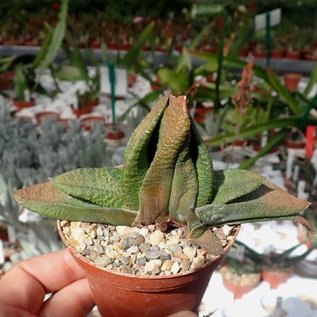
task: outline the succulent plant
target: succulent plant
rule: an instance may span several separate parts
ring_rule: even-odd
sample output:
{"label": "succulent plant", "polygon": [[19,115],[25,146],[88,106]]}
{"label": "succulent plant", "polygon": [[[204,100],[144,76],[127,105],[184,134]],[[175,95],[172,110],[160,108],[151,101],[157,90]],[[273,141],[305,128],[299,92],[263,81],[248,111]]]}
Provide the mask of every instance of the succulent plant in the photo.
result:
{"label": "succulent plant", "polygon": [[59,219],[133,226],[155,224],[160,230],[165,230],[170,226],[185,226],[186,238],[194,240],[210,252],[218,254],[223,252],[221,244],[210,228],[216,226],[279,219],[297,219],[308,226],[310,225],[299,215],[310,203],[293,196],[255,173],[245,170],[214,170],[207,148],[202,141],[189,114],[185,95],[177,97],[170,94],[160,99],[132,134],[125,150],[123,166],[95,168],[79,168],[54,177],[47,182],[15,191],[15,199],[25,207],[42,215]]}

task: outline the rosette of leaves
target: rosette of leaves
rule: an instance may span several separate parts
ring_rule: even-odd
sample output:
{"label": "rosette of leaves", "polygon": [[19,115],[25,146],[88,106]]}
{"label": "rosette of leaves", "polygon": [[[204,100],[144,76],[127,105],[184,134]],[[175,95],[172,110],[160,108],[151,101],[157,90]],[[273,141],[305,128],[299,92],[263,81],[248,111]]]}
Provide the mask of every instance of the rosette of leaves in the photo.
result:
{"label": "rosette of leaves", "polygon": [[289,194],[285,191],[269,182],[261,176],[247,170],[214,170],[207,148],[202,142],[189,114],[185,96],[167,95],[158,100],[151,111],[134,131],[126,147],[123,166],[98,168],[82,168],[70,171],[55,177],[47,182],[15,191],[16,200],[25,207],[42,215],[59,219],[133,226],[155,224],[159,229],[164,230],[171,226],[184,226],[187,239],[192,239],[213,254],[224,253],[221,244],[210,228],[217,226],[278,219],[303,219],[299,214],[310,204]]}

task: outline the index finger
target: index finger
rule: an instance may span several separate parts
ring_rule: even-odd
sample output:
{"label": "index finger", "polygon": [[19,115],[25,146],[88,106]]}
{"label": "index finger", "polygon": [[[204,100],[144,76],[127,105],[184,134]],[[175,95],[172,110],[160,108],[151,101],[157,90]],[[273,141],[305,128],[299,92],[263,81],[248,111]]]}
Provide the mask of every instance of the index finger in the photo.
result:
{"label": "index finger", "polygon": [[0,301],[13,306],[21,308],[33,313],[37,313],[41,307],[46,293],[55,292],[61,289],[77,280],[85,278],[84,273],[67,249],[51,253],[29,259],[21,262],[14,266],[0,281]]}

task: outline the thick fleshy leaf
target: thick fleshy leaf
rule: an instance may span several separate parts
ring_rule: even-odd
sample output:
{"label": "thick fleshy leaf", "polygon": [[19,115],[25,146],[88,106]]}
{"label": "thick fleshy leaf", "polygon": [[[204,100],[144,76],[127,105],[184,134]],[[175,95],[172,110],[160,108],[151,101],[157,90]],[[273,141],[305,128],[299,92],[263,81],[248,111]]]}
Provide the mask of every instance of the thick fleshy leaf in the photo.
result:
{"label": "thick fleshy leaf", "polygon": [[197,244],[204,249],[210,254],[216,255],[220,254],[224,254],[224,250],[222,246],[221,242],[215,234],[211,230],[207,228],[206,224],[202,223],[195,212],[192,210],[190,210],[187,217],[187,225],[185,229],[185,238]]}
{"label": "thick fleshy leaf", "polygon": [[195,209],[196,205],[197,196],[198,190],[198,183],[196,169],[189,152],[188,143],[190,142],[186,142],[185,145],[180,153],[176,163],[173,177],[171,190],[168,210],[170,218],[171,218],[177,222],[186,223],[187,216],[190,210]]}
{"label": "thick fleshy leaf", "polygon": [[261,187],[249,194],[239,198],[232,203],[227,204],[215,203],[202,207],[196,209],[195,211],[202,222],[207,225],[216,226],[227,224],[237,224],[249,222],[263,221],[283,219],[291,219],[297,216],[300,216],[300,212],[308,207],[309,203],[296,197],[291,195],[282,189],[266,181]]}
{"label": "thick fleshy leaf", "polygon": [[[206,229],[199,237],[195,237],[195,238],[188,237],[189,240],[199,245],[199,246],[207,251],[207,253],[214,255],[220,255],[225,254],[225,252],[219,239],[210,229]],[[194,236],[196,234],[192,233],[193,237]]]}
{"label": "thick fleshy leaf", "polygon": [[[124,167],[122,175],[122,191],[124,196],[126,208],[137,210],[139,209],[139,190],[140,188],[146,173],[150,165],[149,150],[149,144],[152,135],[155,129],[158,125],[165,109],[168,103],[168,96],[164,96],[155,104],[152,110],[143,120],[133,133],[128,142],[124,155]],[[156,151],[154,147],[152,151]]]}
{"label": "thick fleshy leaf", "polygon": [[80,168],[57,176],[52,179],[53,186],[69,195],[98,205],[104,207],[120,208],[124,206],[124,202],[121,189],[121,181],[122,167],[116,167],[112,168]]}
{"label": "thick fleshy leaf", "polygon": [[122,208],[110,208],[102,207],[88,203],[72,197],[53,187],[51,182],[47,182],[18,190],[14,193],[15,198],[21,205],[30,210],[38,213],[43,216],[58,219],[62,219],[74,221],[81,221],[106,223],[114,225],[131,225],[136,215],[136,212]]}
{"label": "thick fleshy leaf", "polygon": [[266,180],[265,178],[257,174],[250,171],[237,169],[229,169],[227,170],[222,170],[214,171],[214,183],[213,181],[214,196],[212,200],[213,204],[224,204],[229,202],[239,197],[247,194],[255,190],[261,186]]}
{"label": "thick fleshy leaf", "polygon": [[169,105],[166,109],[163,116],[160,127],[158,144],[154,158],[146,174],[140,190],[140,209],[137,217],[135,223],[148,224],[155,222],[160,222],[168,212],[170,194],[175,165],[180,151],[184,145],[188,137],[190,127],[190,123],[185,96],[179,97],[170,96]]}
{"label": "thick fleshy leaf", "polygon": [[194,163],[196,168],[198,180],[198,195],[196,204],[198,207],[203,206],[210,203],[212,195],[213,189],[213,165],[206,146],[202,141],[200,136],[196,128],[192,122],[191,131],[190,152],[193,158]]}

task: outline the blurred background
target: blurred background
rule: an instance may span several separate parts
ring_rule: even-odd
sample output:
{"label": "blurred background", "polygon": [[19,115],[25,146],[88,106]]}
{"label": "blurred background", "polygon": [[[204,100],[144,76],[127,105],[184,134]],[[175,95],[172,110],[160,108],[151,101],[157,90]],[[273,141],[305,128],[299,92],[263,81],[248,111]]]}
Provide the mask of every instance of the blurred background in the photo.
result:
{"label": "blurred background", "polygon": [[[71,0],[52,1],[36,0],[13,0],[0,2],[0,271],[2,275],[17,261],[62,248],[53,221],[42,218],[18,206],[12,195],[14,189],[44,181],[67,170],[82,167],[101,167],[121,164],[126,143],[134,129],[149,111],[157,98],[168,91],[186,95],[192,117],[208,148],[217,170],[225,167],[251,169],[263,175],[290,192],[313,203],[305,215],[316,229],[317,221],[316,205],[317,163],[317,0],[290,1],[282,0],[259,1],[255,0],[235,1],[179,0],[175,1]],[[292,274],[289,282],[284,282],[278,296],[296,298],[293,308],[283,309],[290,315],[310,300],[306,316],[317,316],[317,298],[308,294],[286,293],[286,288],[310,290],[310,284],[317,275],[316,235],[308,237],[302,226],[287,222],[279,222],[273,225],[249,225],[242,227],[236,251],[225,264],[242,280],[249,273],[259,273],[274,262]],[[242,316],[256,296],[255,316],[272,316],[268,308],[276,305],[276,295],[267,292],[273,286],[261,278],[255,278],[257,290],[238,295],[222,283],[225,279],[219,270],[214,277],[218,289],[222,289],[224,302],[220,301],[217,308],[208,306],[208,291],[202,304],[201,316],[209,316],[215,311],[215,316]],[[242,295],[245,301],[236,301]]]}

